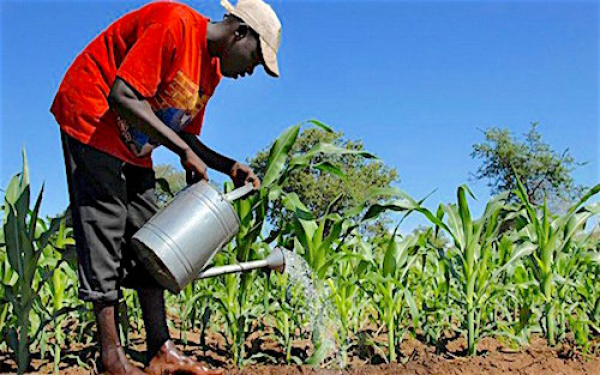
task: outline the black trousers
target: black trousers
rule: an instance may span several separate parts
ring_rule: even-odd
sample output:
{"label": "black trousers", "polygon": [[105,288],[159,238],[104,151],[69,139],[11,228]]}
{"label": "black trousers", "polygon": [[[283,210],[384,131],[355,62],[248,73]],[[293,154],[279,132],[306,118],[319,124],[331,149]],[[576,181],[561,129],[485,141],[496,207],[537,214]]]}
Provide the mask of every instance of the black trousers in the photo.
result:
{"label": "black trousers", "polygon": [[137,258],[131,246],[130,239],[137,230],[157,212],[155,192],[155,176],[153,170],[132,165],[101,151],[84,144],[61,132],[73,222],[74,235],[78,257],[79,297],[85,301],[111,303],[117,302],[121,295],[121,287],[135,288],[161,288]]}

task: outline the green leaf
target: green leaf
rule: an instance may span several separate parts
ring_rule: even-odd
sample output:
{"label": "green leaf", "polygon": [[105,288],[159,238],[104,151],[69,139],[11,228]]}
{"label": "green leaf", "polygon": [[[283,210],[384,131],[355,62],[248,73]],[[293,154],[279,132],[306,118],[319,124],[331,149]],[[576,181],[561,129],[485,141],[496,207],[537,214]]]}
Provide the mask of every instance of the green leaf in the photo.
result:
{"label": "green leaf", "polygon": [[564,248],[567,242],[571,240],[574,235],[583,229],[586,223],[593,215],[589,212],[585,212],[577,214],[573,214],[567,222],[564,229],[564,238],[559,248]]}
{"label": "green leaf", "polygon": [[3,207],[3,211],[5,211],[5,216],[8,209],[9,209],[9,205],[14,205],[21,194],[19,183],[19,179],[20,175],[18,174],[13,176],[9,182],[8,186],[6,190],[4,198],[6,202],[5,207]]}
{"label": "green leaf", "polygon": [[328,161],[324,161],[313,166],[314,168],[338,177],[342,179],[346,179],[346,175],[339,167]]}
{"label": "green leaf", "polygon": [[401,198],[408,201],[417,206],[418,204],[411,196],[402,190],[396,187],[390,187],[392,186],[384,187],[380,187],[377,186],[369,188],[367,192],[365,200],[369,200],[376,199],[387,197],[392,198]]}
{"label": "green leaf", "polygon": [[510,259],[501,267],[497,269],[494,273],[492,277],[487,280],[487,284],[493,283],[496,278],[503,272],[514,265],[521,259],[530,255],[535,251],[536,245],[529,243],[525,243],[520,245],[512,255]]}
{"label": "green leaf", "polygon": [[263,186],[267,187],[276,182],[281,175],[285,167],[285,162],[288,158],[288,154],[297,139],[300,128],[300,125],[296,125],[287,129],[280,135],[271,148],[268,159],[266,171],[262,182]]}
{"label": "green leaf", "polygon": [[311,119],[307,121],[307,122],[312,124],[320,128],[326,132],[329,133],[334,133],[333,129],[329,126],[315,119]]}
{"label": "green leaf", "polygon": [[414,203],[404,199],[405,200],[398,200],[385,204],[375,204],[369,207],[366,212],[361,221],[364,221],[376,218],[383,213],[387,211],[395,211],[399,212],[406,211],[411,211],[415,209]]}
{"label": "green leaf", "polygon": [[39,248],[42,249],[46,247],[52,236],[58,232],[63,232],[58,237],[58,242],[55,246],[61,249],[63,249],[65,245],[69,244],[69,242],[73,242],[73,238],[67,237],[64,234],[66,223],[66,219],[64,215],[61,217],[57,217],[52,219],[48,228],[40,235],[38,240]]}
{"label": "green leaf", "polygon": [[596,202],[596,203],[586,206],[586,210],[593,214],[593,215],[597,215],[600,214],[600,202]]}
{"label": "green leaf", "polygon": [[[311,212],[300,200],[299,196],[295,193],[288,193],[283,196],[282,202],[286,210],[290,212],[294,212],[298,218],[305,220],[313,220],[315,219]],[[316,223],[315,228],[316,230]]]}
{"label": "green leaf", "polygon": [[25,150],[23,147],[22,151],[23,167],[23,171],[21,177],[20,185],[23,187],[28,186],[30,185],[29,172],[28,161]]}
{"label": "green leaf", "polygon": [[398,249],[396,241],[396,232],[395,230],[388,243],[387,250],[386,250],[383,261],[383,275],[386,276],[394,275],[396,270],[396,260],[398,253]]}
{"label": "green leaf", "polygon": [[[35,231],[36,225],[38,221],[38,216],[41,204],[43,194],[44,190],[44,185],[42,185],[41,189],[35,204],[34,209],[30,214],[29,220],[30,220],[29,232],[29,236],[28,240],[31,244],[35,239]],[[41,248],[40,251],[42,250]]]}
{"label": "green leaf", "polygon": [[310,164],[310,161],[316,156],[320,154],[331,155],[341,155],[352,154],[361,156],[368,159],[376,158],[377,157],[367,151],[350,149],[341,146],[333,145],[334,144],[320,142],[314,146],[307,152],[293,156],[290,160],[290,167],[302,168]]}
{"label": "green leaf", "polygon": [[342,193],[338,195],[329,203],[325,212],[325,216],[328,216],[332,211],[336,204],[337,204],[340,202],[344,195],[343,193]]}
{"label": "green leaf", "polygon": [[567,216],[573,213],[584,203],[592,197],[600,192],[600,184],[598,184],[593,187],[583,196],[581,198],[577,203],[570,207],[567,213]]}
{"label": "green leaf", "polygon": [[26,244],[24,240],[26,236],[24,224],[16,214],[15,209],[10,203],[8,206],[8,213],[4,227],[4,232],[6,244],[6,251],[10,266],[18,274],[20,278],[24,277],[24,267],[22,259],[26,251],[24,248]]}
{"label": "green leaf", "polygon": [[595,263],[596,265],[600,265],[600,253],[596,252],[591,252],[591,251],[586,254],[586,258],[588,262]]}
{"label": "green leaf", "polygon": [[470,195],[473,196],[471,192],[466,185],[463,185],[458,188],[457,196],[458,198],[458,209],[463,229],[465,241],[469,241],[472,234],[472,225],[473,225],[470,212],[466,198],[466,192],[469,192]]}
{"label": "green leaf", "polygon": [[420,319],[420,314],[415,301],[411,292],[408,288],[404,288],[404,295],[409,307],[409,308],[413,322],[413,325],[414,329],[418,329],[418,323]]}
{"label": "green leaf", "polygon": [[450,234],[455,242],[455,245],[462,250],[466,247],[466,241],[463,228],[462,221],[460,218],[456,205],[442,205],[442,209],[447,217],[448,226],[442,227],[444,229]]}

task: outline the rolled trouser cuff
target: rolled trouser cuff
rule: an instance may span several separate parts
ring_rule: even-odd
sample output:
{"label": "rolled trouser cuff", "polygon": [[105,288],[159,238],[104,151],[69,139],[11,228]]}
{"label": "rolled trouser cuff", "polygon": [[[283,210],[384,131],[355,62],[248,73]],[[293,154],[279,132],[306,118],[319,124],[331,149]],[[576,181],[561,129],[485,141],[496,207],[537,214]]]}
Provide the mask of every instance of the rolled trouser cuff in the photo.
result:
{"label": "rolled trouser cuff", "polygon": [[100,292],[82,289],[79,289],[78,294],[80,299],[86,302],[98,303],[107,304],[116,304],[122,296],[121,290],[117,290],[106,292]]}

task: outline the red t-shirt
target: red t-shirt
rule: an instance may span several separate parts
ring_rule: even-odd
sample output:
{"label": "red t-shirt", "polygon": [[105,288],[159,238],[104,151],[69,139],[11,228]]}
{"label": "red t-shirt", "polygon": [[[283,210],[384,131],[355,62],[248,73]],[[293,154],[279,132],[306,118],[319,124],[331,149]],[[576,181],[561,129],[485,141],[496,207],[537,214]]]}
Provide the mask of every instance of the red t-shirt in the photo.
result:
{"label": "red t-shirt", "polygon": [[156,115],[173,130],[200,135],[206,103],[212,95],[221,78],[219,59],[208,54],[206,34],[208,20],[188,6],[173,2],[155,2],[127,14],[113,23],[90,43],[77,57],[67,71],[54,100],[51,109],[62,130],[75,139],[132,164],[148,168],[152,166],[151,151],[158,144],[140,131],[127,125],[115,112],[109,109],[107,97],[117,75],[147,99]]}

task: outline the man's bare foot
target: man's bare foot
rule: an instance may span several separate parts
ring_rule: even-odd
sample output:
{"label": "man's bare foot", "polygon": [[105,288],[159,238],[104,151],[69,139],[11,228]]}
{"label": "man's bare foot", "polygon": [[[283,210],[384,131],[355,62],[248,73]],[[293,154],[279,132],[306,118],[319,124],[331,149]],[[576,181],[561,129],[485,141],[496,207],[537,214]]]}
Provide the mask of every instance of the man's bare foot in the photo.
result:
{"label": "man's bare foot", "polygon": [[213,370],[205,368],[191,358],[184,355],[178,351],[174,343],[170,339],[163,344],[163,345],[150,362],[150,364],[146,367],[145,372],[152,375],[168,375],[181,374],[204,375],[218,375],[222,373],[222,370]]}
{"label": "man's bare foot", "polygon": [[145,373],[136,367],[128,360],[122,347],[119,346],[110,353],[107,354],[106,363],[103,363],[104,372],[101,373],[104,375],[145,375]]}

